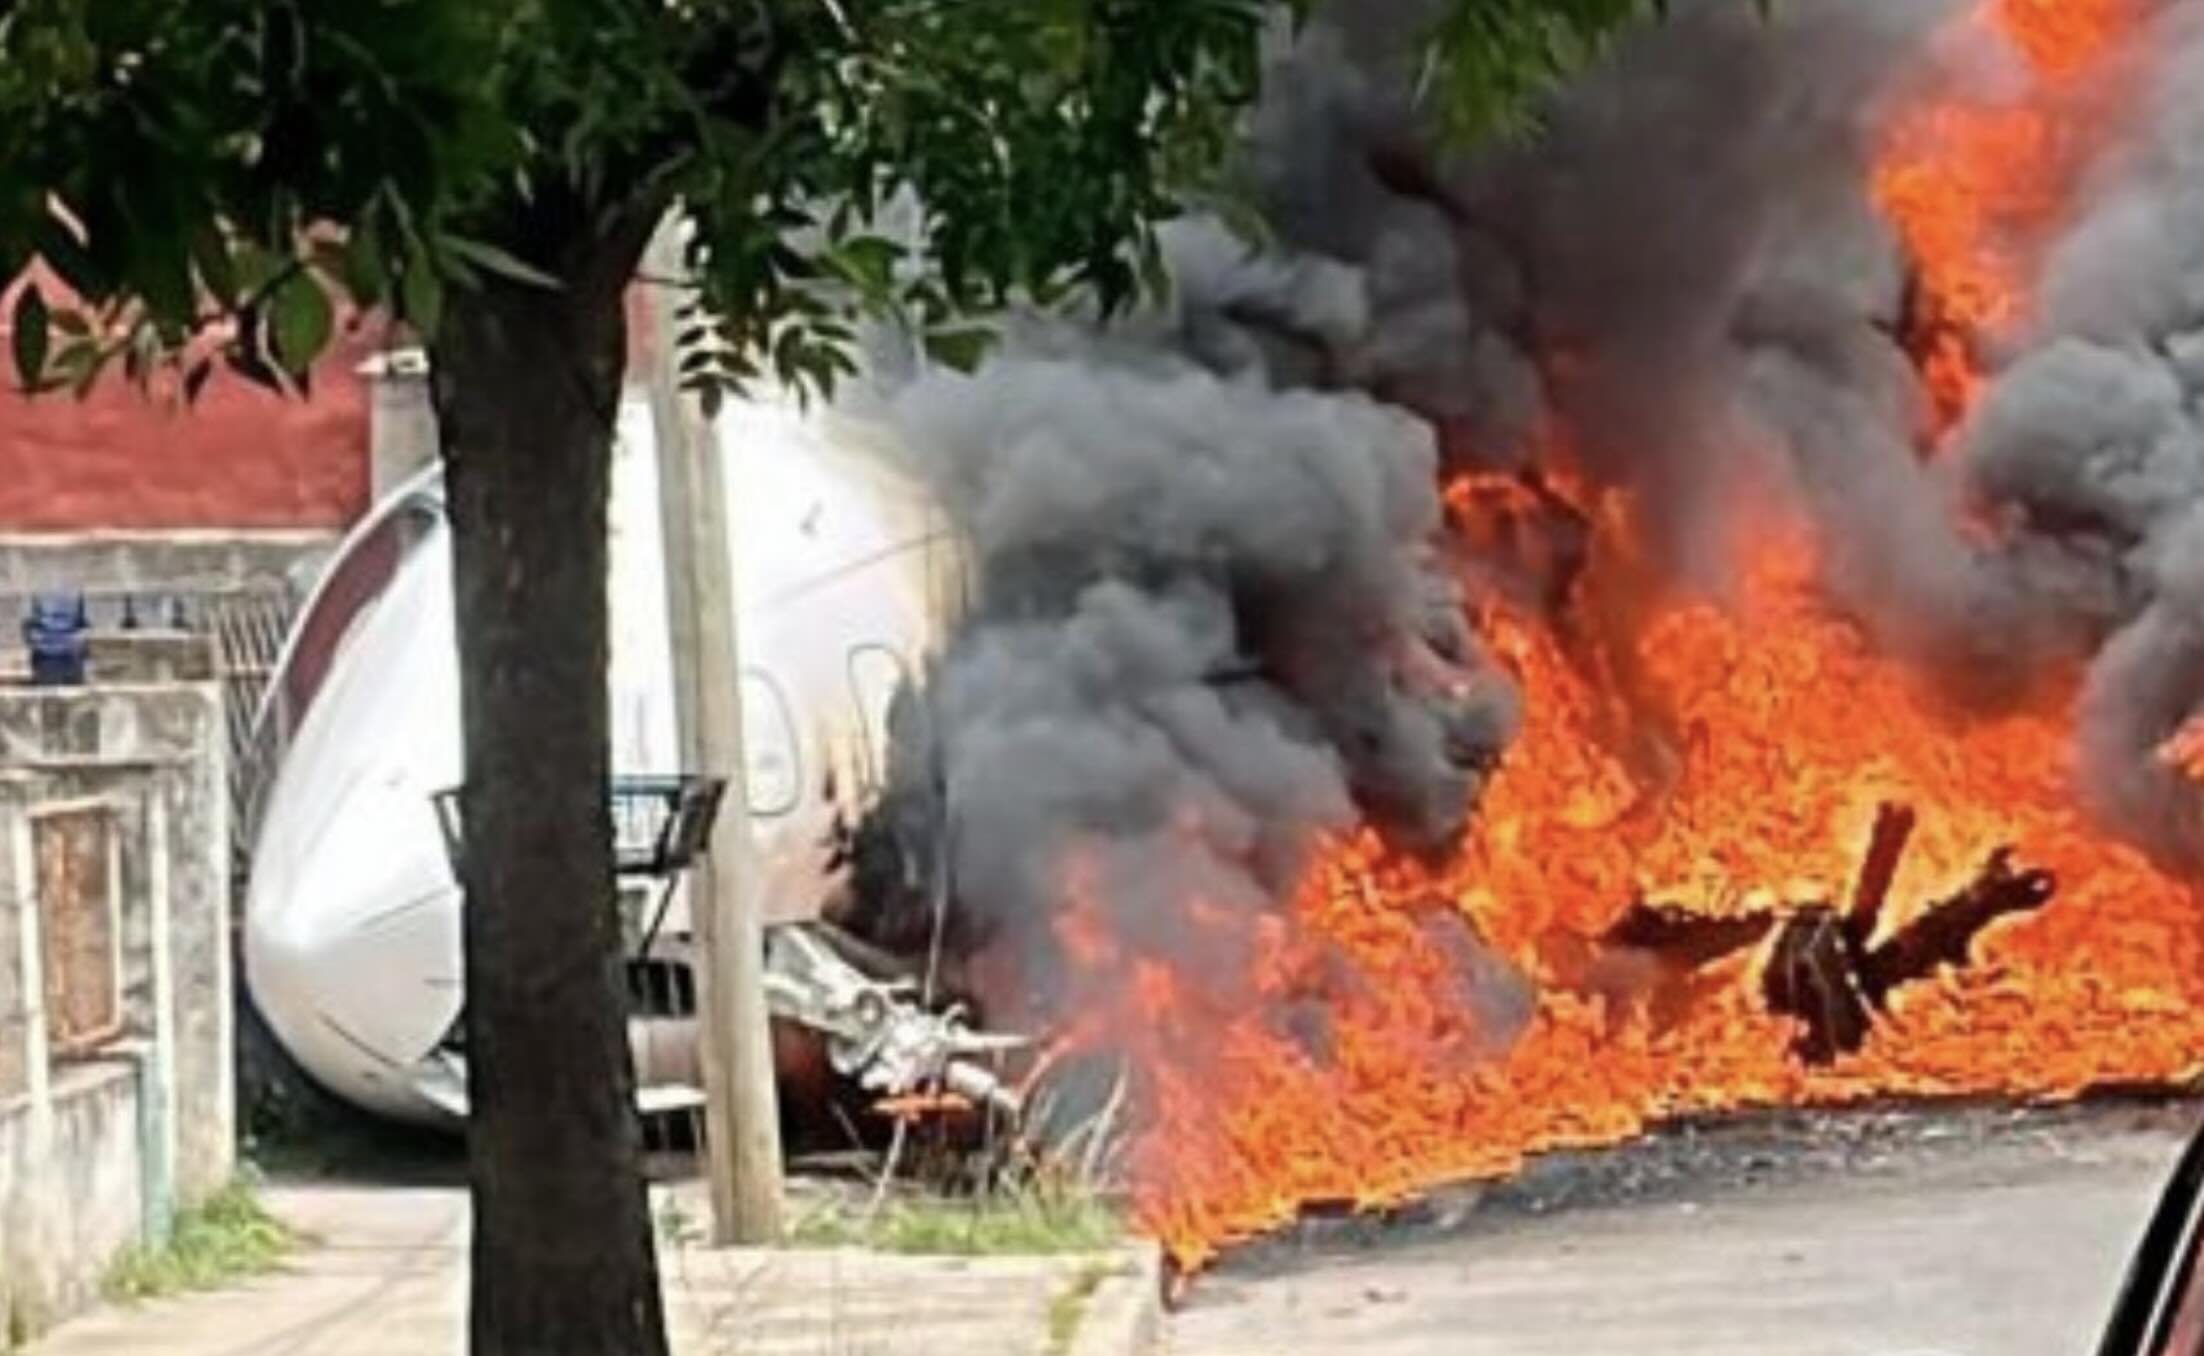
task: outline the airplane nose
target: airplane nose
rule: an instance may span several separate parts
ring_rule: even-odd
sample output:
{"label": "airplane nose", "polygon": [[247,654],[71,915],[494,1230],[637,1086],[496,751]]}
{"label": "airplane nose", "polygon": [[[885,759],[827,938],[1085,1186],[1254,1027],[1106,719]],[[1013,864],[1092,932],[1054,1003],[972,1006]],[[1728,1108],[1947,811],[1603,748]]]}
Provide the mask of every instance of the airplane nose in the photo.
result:
{"label": "airplane nose", "polygon": [[429,796],[399,769],[372,769],[354,778],[311,819],[264,836],[247,914],[247,963],[252,988],[270,1022],[294,1053],[341,1041],[362,1058],[406,1070],[434,1048],[457,1015],[461,994],[460,890],[453,876]]}

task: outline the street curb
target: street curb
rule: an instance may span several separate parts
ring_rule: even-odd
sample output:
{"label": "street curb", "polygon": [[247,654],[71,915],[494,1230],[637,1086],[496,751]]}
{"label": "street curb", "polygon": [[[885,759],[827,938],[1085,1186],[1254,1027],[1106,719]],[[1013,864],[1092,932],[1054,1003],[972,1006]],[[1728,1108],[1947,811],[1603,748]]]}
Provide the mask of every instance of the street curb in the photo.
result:
{"label": "street curb", "polygon": [[1158,1245],[1143,1240],[1127,1251],[1119,1271],[1097,1286],[1065,1356],[1144,1356],[1160,1343],[1162,1324],[1162,1252]]}

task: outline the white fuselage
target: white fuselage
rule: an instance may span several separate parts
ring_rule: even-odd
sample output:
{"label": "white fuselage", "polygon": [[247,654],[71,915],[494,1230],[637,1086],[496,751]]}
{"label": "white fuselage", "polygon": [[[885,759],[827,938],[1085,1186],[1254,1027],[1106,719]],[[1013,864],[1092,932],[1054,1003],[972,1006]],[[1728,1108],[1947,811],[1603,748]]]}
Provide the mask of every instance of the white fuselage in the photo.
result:
{"label": "white fuselage", "polygon": [[[324,1086],[371,1111],[407,1119],[445,1119],[464,1107],[437,1049],[461,1011],[460,897],[431,799],[463,778],[450,554],[437,474],[428,472],[391,497],[350,535],[301,613],[261,708],[257,732],[275,767],[262,799],[244,926],[245,975],[254,1001],[287,1051]],[[718,421],[737,586],[747,766],[743,778],[762,910],[769,923],[815,916],[830,887],[824,856],[835,815],[859,809],[884,775],[886,705],[900,683],[918,673],[961,599],[961,552],[929,497],[896,468],[867,428],[777,405],[734,405]],[[639,391],[624,402],[615,456],[611,551],[613,765],[622,774],[711,771],[680,766],[650,404]],[[741,794],[730,794],[719,837],[723,849],[740,825]],[[686,929],[677,904],[670,931]]]}

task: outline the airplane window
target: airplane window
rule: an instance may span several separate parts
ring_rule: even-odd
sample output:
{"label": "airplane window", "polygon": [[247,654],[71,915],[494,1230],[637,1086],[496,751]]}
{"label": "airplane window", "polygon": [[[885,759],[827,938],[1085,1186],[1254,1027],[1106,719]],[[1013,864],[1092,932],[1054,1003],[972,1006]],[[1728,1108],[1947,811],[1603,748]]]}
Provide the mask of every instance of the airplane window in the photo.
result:
{"label": "airplane window", "polygon": [[746,781],[750,814],[767,819],[787,814],[795,808],[801,791],[801,755],[790,707],[778,684],[763,671],[751,670],[744,673],[742,699],[747,764]]}
{"label": "airplane window", "polygon": [[859,716],[860,775],[867,789],[877,790],[885,784],[888,768],[888,723],[891,704],[910,674],[902,658],[884,645],[870,644],[853,648],[848,662],[851,685]]}

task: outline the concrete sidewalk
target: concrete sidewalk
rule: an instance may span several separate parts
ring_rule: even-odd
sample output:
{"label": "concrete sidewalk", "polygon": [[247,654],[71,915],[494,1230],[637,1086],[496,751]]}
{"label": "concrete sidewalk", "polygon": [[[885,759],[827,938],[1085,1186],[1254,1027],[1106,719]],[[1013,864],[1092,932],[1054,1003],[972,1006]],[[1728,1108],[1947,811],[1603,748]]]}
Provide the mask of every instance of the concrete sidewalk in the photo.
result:
{"label": "concrete sidewalk", "polygon": [[[1135,1356],[1157,1332],[1156,1280],[1151,1258],[906,1258],[854,1251],[717,1251],[666,1244],[661,1257],[677,1356],[966,1356],[974,1351],[1019,1356]],[[462,1356],[468,1207],[459,1189],[316,1185],[272,1188],[264,1197],[272,1212],[315,1239],[277,1273],[226,1291],[97,1312],[66,1325],[26,1350],[31,1356]]]}

